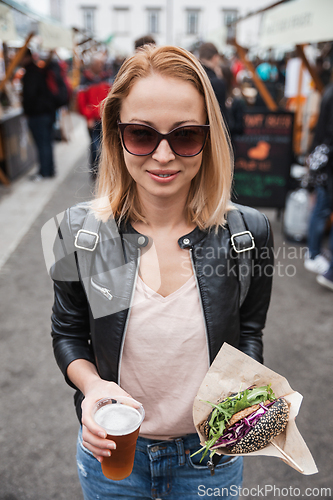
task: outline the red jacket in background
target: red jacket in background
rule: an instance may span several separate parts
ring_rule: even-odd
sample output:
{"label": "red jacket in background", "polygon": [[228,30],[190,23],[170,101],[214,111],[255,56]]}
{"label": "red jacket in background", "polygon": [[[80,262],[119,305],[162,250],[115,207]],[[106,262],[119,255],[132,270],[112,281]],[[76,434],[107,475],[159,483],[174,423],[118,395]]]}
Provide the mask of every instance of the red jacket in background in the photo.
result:
{"label": "red jacket in background", "polygon": [[103,74],[98,81],[95,77],[95,80],[89,80],[89,74],[87,74],[84,82],[77,95],[77,104],[79,113],[83,115],[88,120],[94,119],[96,121],[101,121],[100,105],[102,101],[106,98],[109,91],[111,87],[111,83],[108,81],[107,77]]}

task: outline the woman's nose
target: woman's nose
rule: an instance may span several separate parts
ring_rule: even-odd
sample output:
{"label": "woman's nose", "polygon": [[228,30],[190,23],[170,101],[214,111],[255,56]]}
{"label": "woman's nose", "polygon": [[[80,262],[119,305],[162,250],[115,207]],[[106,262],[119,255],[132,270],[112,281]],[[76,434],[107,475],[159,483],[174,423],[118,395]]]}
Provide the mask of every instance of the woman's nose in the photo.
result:
{"label": "woman's nose", "polygon": [[166,139],[163,139],[160,143],[157,148],[152,155],[152,158],[160,163],[167,163],[175,159],[175,155]]}

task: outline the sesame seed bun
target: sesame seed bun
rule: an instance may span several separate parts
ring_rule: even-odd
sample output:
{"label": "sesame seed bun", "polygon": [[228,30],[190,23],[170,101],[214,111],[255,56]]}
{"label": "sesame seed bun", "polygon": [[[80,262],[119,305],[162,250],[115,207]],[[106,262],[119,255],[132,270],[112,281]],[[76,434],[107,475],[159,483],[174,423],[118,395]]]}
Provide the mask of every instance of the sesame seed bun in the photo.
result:
{"label": "sesame seed bun", "polygon": [[228,451],[232,454],[241,454],[248,453],[260,450],[267,446],[268,444],[286,428],[288,422],[289,412],[289,408],[288,404],[284,398],[278,398],[270,407],[267,412],[263,415],[254,427],[249,431],[247,435],[235,444],[228,448]]}

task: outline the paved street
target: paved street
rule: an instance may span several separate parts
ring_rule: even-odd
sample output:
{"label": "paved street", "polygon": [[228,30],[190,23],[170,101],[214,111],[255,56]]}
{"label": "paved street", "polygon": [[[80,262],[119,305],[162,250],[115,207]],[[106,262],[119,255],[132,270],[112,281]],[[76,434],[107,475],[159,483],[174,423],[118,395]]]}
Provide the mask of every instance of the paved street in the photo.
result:
{"label": "paved street", "polygon": [[[79,500],[82,496],[76,473],[75,448],[78,425],[72,401],[73,391],[65,384],[53,357],[50,334],[50,314],[52,303],[52,284],[45,267],[41,242],[41,229],[45,222],[71,205],[91,196],[87,163],[87,136],[81,120],[74,119],[73,138],[70,143],[57,145],[58,179],[33,185],[25,178],[12,185],[8,194],[0,193],[0,303],[1,319],[0,342],[0,447],[0,500]],[[333,405],[332,390],[333,294],[316,283],[315,276],[304,270],[302,259],[303,247],[283,241],[280,222],[273,210],[266,210],[274,228],[277,265],[272,300],[265,332],[265,365],[287,378],[293,389],[301,393],[304,398],[297,421],[298,428],[311,451],[320,473],[310,476],[302,475],[278,459],[269,457],[250,457],[245,460],[244,485],[244,497],[273,499],[281,497],[333,498],[332,464],[333,434],[332,423]],[[331,488],[331,493],[325,491],[320,488]]]}

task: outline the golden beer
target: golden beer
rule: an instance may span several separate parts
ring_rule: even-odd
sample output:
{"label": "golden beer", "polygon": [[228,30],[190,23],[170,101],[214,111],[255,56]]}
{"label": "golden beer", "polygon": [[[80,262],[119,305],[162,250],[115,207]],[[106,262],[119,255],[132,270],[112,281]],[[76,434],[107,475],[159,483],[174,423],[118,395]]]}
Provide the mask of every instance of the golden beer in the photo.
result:
{"label": "golden beer", "polygon": [[104,457],[101,465],[103,473],[107,478],[114,480],[121,480],[127,477],[131,474],[133,468],[136,443],[140,427],[144,417],[144,411],[142,406],[136,407],[139,404],[130,398],[123,397],[116,400],[110,398],[99,401],[96,406],[94,417],[97,424],[104,428],[107,433],[107,438],[116,443],[116,450],[111,450],[111,457]]}

